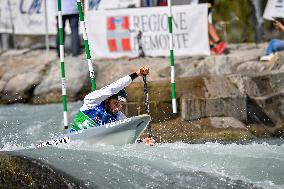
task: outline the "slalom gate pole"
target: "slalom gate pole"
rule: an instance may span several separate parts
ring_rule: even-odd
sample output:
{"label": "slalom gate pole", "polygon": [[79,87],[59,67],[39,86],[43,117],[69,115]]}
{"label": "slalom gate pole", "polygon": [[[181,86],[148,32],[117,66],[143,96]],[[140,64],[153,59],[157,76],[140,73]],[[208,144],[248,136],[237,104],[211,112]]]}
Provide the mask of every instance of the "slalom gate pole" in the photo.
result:
{"label": "slalom gate pole", "polygon": [[61,68],[61,73],[62,91],[62,101],[64,110],[63,115],[64,129],[68,129],[68,125],[67,108],[67,95],[66,88],[65,73],[64,56],[64,42],[63,31],[63,27],[61,7],[61,0],[58,0],[58,25],[59,43],[60,58]]}
{"label": "slalom gate pole", "polygon": [[175,87],[176,89],[175,82],[175,76],[174,59],[173,41],[173,35],[172,22],[173,20],[172,15],[172,11],[171,0],[168,0],[168,10],[169,8],[168,19],[169,35],[170,53],[170,59],[171,77],[171,82],[172,100],[172,109],[173,113],[177,113],[177,109],[176,94]]}
{"label": "slalom gate pole", "polygon": [[[148,115],[150,115],[149,99],[148,90],[147,84],[147,80],[146,75],[143,75],[144,89],[144,102],[145,110]],[[149,122],[148,129],[148,136],[151,137],[152,137],[152,131],[150,123]]]}
{"label": "slalom gate pole", "polygon": [[81,0],[77,0],[77,6],[79,14],[80,23],[82,24],[83,28],[83,33],[84,45],[86,52],[86,56],[89,70],[91,82],[93,92],[94,91],[96,90],[96,86],[95,79],[94,70],[92,65],[91,58],[90,50],[88,40],[85,24],[83,12]]}

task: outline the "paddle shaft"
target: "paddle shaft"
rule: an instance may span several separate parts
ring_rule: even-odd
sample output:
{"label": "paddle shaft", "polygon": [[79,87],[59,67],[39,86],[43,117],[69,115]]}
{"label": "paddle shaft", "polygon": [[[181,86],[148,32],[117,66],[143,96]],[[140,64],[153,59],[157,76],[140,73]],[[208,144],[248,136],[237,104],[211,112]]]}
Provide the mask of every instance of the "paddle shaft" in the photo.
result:
{"label": "paddle shaft", "polygon": [[[148,96],[149,97],[148,93],[147,80],[146,75],[143,75],[144,89],[144,104],[145,110],[148,115],[150,115],[149,104],[149,100]],[[148,133],[149,137],[152,137],[152,131],[150,123],[149,122],[148,129]]]}

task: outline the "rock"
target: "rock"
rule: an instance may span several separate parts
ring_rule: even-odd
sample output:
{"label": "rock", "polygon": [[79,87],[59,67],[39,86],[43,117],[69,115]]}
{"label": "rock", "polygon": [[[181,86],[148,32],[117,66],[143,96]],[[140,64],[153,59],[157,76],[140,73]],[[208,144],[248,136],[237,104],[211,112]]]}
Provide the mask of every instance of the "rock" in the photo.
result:
{"label": "rock", "polygon": [[282,51],[280,51],[279,53],[278,51],[277,58],[274,64],[271,65],[271,70],[273,70],[283,72],[284,70],[284,60],[283,62],[284,56],[284,52]]}
{"label": "rock", "polygon": [[270,128],[265,125],[261,123],[256,123],[258,124],[253,123],[255,124],[250,124],[246,125],[246,126],[251,134],[253,134],[255,137],[260,138],[264,138],[273,137],[274,135],[274,131]]}
{"label": "rock", "polygon": [[229,128],[236,129],[246,129],[245,124],[236,119],[232,117],[211,117],[210,119],[212,127],[217,128],[221,128],[225,129]]}
{"label": "rock", "polygon": [[[0,61],[1,68],[0,73],[1,81],[6,83],[18,73],[28,73],[29,70],[35,72],[36,65],[46,65],[39,73],[43,74],[39,85],[35,87],[35,91],[30,96],[29,102],[38,103],[61,102],[61,92],[60,65],[59,61],[56,57],[56,52],[51,50],[47,59],[44,50],[36,50],[24,49],[20,51],[8,51],[1,56]],[[258,47],[252,44],[238,44],[236,45],[230,45],[231,52],[229,55],[213,56],[175,57],[176,71],[176,77],[186,77],[203,74],[226,74],[239,73],[258,72],[264,69],[260,63],[253,66],[248,61],[258,61],[258,56],[263,54],[266,44],[261,45]],[[97,88],[100,88],[112,82],[121,77],[137,70],[137,68],[143,65],[149,66],[151,70],[151,74],[148,78],[149,81],[154,81],[166,79],[170,79],[169,62],[169,58],[157,57],[147,57],[145,58],[134,58],[112,60],[108,59],[95,61],[97,76],[96,78]],[[84,54],[76,58],[67,56],[65,60],[66,77],[68,97],[68,101],[81,100],[85,94],[91,91],[90,86],[89,76],[87,63]],[[9,100],[14,100],[14,96]]]}
{"label": "rock", "polygon": [[24,102],[29,100],[35,86],[39,84],[41,80],[41,76],[39,73],[35,72],[36,73],[25,73],[17,75],[9,80],[7,83],[5,88],[4,89],[5,93],[6,93],[1,99],[2,102],[14,103],[15,102]]}
{"label": "rock", "polygon": [[[217,56],[175,57],[176,83],[176,92],[179,114],[175,115],[171,113],[171,88],[169,62],[169,57],[124,58],[112,60],[108,59],[95,60],[96,82],[98,89],[118,79],[135,71],[142,65],[150,67],[150,74],[147,78],[149,82],[148,86],[150,106],[150,113],[155,123],[180,119],[176,116],[182,116],[185,120],[212,119],[209,117],[233,117],[252,127],[260,124],[258,136],[266,136],[264,130],[266,129],[273,133],[275,128],[283,121],[283,113],[284,65],[284,52],[279,52],[279,58],[270,62],[259,62],[259,56],[263,55],[267,44],[261,44],[257,47],[253,44],[233,44],[228,47],[230,48],[230,54]],[[0,103],[17,102],[47,103],[54,102],[61,102],[61,83],[60,64],[55,51],[50,51],[48,58],[44,51],[27,49],[20,51],[10,51],[3,53],[0,57]],[[91,91],[88,67],[84,55],[77,57],[65,57],[65,65],[68,101],[82,100],[85,95]],[[144,113],[143,83],[141,78],[137,78],[127,89],[129,101],[126,107],[126,111],[129,116]],[[214,138],[210,131],[208,137]],[[217,121],[217,125],[222,126],[221,122]]]}
{"label": "rock", "polygon": [[[152,121],[154,122],[158,122],[167,120],[175,117],[177,116],[172,113],[171,90],[171,85],[169,81],[167,80],[163,80],[165,81],[153,81],[148,83],[149,102],[150,106],[150,114],[152,117]],[[125,111],[127,116],[135,116],[145,112],[144,99],[144,95],[143,88],[144,86],[142,82],[136,82],[128,86],[126,90],[129,95],[128,96],[128,102],[126,105]]]}
{"label": "rock", "polygon": [[22,55],[28,51],[30,50],[28,48],[24,48],[22,49],[10,49],[10,50],[3,53],[2,56],[6,56],[10,57]]}
{"label": "rock", "polygon": [[[278,123],[284,120],[284,90],[281,92],[277,93],[273,93],[261,97],[257,97],[251,98],[255,103],[252,103],[248,102],[248,106],[249,105],[253,106],[253,110],[250,112],[258,112],[255,114],[259,115],[260,122],[268,126],[274,126]],[[259,114],[261,113],[254,110],[261,109],[263,114]]]}
{"label": "rock", "polygon": [[[262,71],[269,70],[270,66],[269,65],[265,66],[258,61],[259,57],[265,52],[265,48],[262,44],[260,47],[257,47],[253,44],[240,44],[236,45],[230,45],[231,53],[227,55],[223,55],[203,57],[199,57],[197,56],[189,58],[185,58],[177,57],[175,62],[176,76],[179,77],[192,76],[206,74],[215,74],[219,75],[241,73],[245,73],[258,72]],[[161,77],[165,77],[170,78],[170,73],[168,68],[158,70]]]}
{"label": "rock", "polygon": [[[67,57],[65,60],[65,74],[68,100],[73,101],[84,98],[83,97],[86,93],[91,92],[91,82],[89,76],[88,66],[86,61],[78,61],[78,59],[73,57]],[[61,65],[58,58],[51,63],[51,67],[45,78],[41,82],[38,86],[36,86],[32,100],[34,103],[38,103],[59,102],[61,98],[62,93],[61,78]]]}
{"label": "rock", "polygon": [[256,71],[261,72],[265,70],[269,69],[269,67],[270,65],[262,63],[261,63],[258,61],[248,61],[241,64],[237,65],[236,65],[235,69],[235,73],[243,73],[241,74],[251,73],[252,71],[252,70],[256,72]]}
{"label": "rock", "polygon": [[0,67],[0,80],[2,78],[5,72],[5,70],[4,69]]}
{"label": "rock", "polygon": [[282,138],[283,140],[284,136],[284,121],[282,121],[278,123],[275,128],[273,132],[273,136]]}
{"label": "rock", "polygon": [[87,188],[82,182],[58,170],[51,166],[37,160],[21,156],[8,154],[1,152],[0,155],[1,164],[0,165],[0,187],[3,188],[68,188],[72,189]]}
{"label": "rock", "polygon": [[0,93],[3,91],[6,84],[5,82],[0,80]]}
{"label": "rock", "polygon": [[[240,93],[234,85],[232,85],[226,77],[218,76],[196,76],[194,77],[180,78],[176,80],[176,95],[178,100],[179,108],[181,108],[181,116],[186,120],[190,120],[207,117],[218,116],[233,116],[242,121],[246,121],[246,96]],[[152,116],[154,122],[165,121],[177,117],[172,113],[171,100],[171,86],[170,81],[166,80],[161,81],[148,82],[149,99],[150,103],[150,113]],[[127,88],[129,99],[126,108],[126,112],[128,116],[135,116],[144,113],[143,83],[134,83]],[[194,101],[194,109],[190,108],[190,103],[192,106]],[[186,101],[180,100],[178,99],[188,99]],[[187,106],[185,106],[185,102],[187,102]]]}
{"label": "rock", "polygon": [[1,85],[5,87],[0,91],[1,95],[0,102],[3,103],[27,102],[28,102],[33,94],[34,89],[41,81],[45,71],[48,67],[48,61],[44,55],[38,57],[36,62],[34,60],[34,56],[37,52],[32,52],[28,55],[14,56],[5,56],[2,58],[6,61],[1,62],[1,68],[2,72],[1,77]]}
{"label": "rock", "polygon": [[[238,74],[233,74],[229,75],[226,75],[226,76],[230,81],[233,85],[235,85],[242,94],[246,94],[246,92],[247,86],[245,84],[246,80],[249,80],[249,77],[244,75]],[[252,90],[256,91],[257,89],[258,88],[254,85],[251,85],[250,88],[250,90]]]}
{"label": "rock", "polygon": [[246,96],[240,93],[234,85],[232,85],[226,77],[218,76],[209,76],[205,77],[196,77],[189,81],[183,83],[183,90],[187,87],[187,91],[183,93],[181,101],[181,117],[185,120],[191,120],[208,117],[234,117],[240,120],[245,122],[247,114],[246,109]]}
{"label": "rock", "polygon": [[[151,119],[152,122],[163,122],[170,119],[177,117],[177,115],[174,115],[172,112],[172,105],[171,101],[150,101],[149,103],[150,107],[150,111]],[[146,114],[145,107],[143,102],[130,102],[126,104],[125,111],[124,111],[127,116],[130,117],[139,115],[144,114]]]}
{"label": "rock", "polygon": [[[257,73],[246,75],[251,79],[247,79],[245,83],[245,89],[248,95],[252,97],[258,97],[272,94],[273,93],[277,93],[282,91],[284,87],[284,73],[282,72],[270,72],[268,73],[261,73],[255,74]],[[254,90],[251,90],[252,85]]]}
{"label": "rock", "polygon": [[284,87],[284,73],[278,72],[271,72],[269,73],[250,74],[244,75],[237,75],[227,76],[239,89],[244,94],[248,95],[247,107],[248,117],[248,123],[261,123],[271,127],[279,122],[284,119],[284,103],[283,99]]}
{"label": "rock", "polygon": [[[216,117],[202,118],[197,120],[189,121],[185,121],[180,118],[177,118],[158,123],[153,123],[151,124],[153,132],[155,139],[159,142],[181,142],[196,143],[208,141],[235,141],[252,139],[256,137],[247,129],[243,123],[231,117],[221,117],[223,118]],[[145,132],[141,138],[146,137],[147,133]]]}

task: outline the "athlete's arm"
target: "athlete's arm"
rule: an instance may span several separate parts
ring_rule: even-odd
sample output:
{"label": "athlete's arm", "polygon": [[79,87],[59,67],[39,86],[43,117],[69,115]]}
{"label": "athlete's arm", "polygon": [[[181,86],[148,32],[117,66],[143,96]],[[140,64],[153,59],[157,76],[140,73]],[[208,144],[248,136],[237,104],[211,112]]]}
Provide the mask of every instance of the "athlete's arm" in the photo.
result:
{"label": "athlete's arm", "polygon": [[130,84],[132,81],[131,77],[128,75],[124,77],[98,90],[92,92],[87,95],[86,96],[84,99],[84,105],[86,105],[89,107],[95,106],[114,94],[118,93],[121,90]]}
{"label": "athlete's arm", "polygon": [[149,69],[144,67],[141,67],[138,71],[126,76],[121,78],[114,82],[98,90],[92,92],[87,95],[86,96],[84,99],[84,106],[86,106],[89,108],[95,106],[103,101],[109,97],[115,94],[116,94],[121,90],[130,84],[133,80],[139,76],[145,75],[149,74]]}

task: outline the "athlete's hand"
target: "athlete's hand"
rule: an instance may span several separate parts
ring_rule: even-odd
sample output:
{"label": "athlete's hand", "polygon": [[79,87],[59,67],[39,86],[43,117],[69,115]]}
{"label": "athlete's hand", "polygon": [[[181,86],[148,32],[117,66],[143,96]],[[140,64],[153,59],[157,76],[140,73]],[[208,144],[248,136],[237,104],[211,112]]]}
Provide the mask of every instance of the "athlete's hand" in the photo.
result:
{"label": "athlete's hand", "polygon": [[138,76],[148,75],[149,73],[149,68],[147,67],[140,67],[138,71],[136,72]]}
{"label": "athlete's hand", "polygon": [[155,140],[151,137],[147,137],[143,139],[143,142],[147,145],[154,146],[155,144]]}

